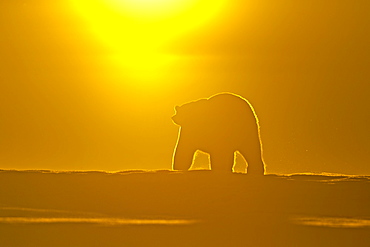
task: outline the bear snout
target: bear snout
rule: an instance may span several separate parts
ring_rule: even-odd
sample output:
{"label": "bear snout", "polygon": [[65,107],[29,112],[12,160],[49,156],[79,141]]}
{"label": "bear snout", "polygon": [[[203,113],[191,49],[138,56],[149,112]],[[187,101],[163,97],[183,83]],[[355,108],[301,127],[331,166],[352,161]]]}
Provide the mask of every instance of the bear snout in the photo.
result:
{"label": "bear snout", "polygon": [[177,115],[173,115],[171,118],[173,122],[177,125],[181,125],[178,123],[178,119],[179,120]]}

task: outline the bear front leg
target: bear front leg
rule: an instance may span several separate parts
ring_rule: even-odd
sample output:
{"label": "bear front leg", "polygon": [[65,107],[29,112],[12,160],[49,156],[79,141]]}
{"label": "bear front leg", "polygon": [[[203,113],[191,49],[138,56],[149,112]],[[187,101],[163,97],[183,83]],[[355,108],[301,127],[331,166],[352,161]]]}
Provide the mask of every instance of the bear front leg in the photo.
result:
{"label": "bear front leg", "polygon": [[183,138],[181,133],[181,129],[180,129],[176,146],[174,151],[172,163],[172,169],[175,170],[187,171],[191,166],[193,159],[194,154],[196,151],[196,149],[192,143],[188,138]]}
{"label": "bear front leg", "polygon": [[232,169],[234,165],[234,151],[230,151],[218,150],[219,151],[211,152],[210,154],[211,171],[224,172],[232,172]]}

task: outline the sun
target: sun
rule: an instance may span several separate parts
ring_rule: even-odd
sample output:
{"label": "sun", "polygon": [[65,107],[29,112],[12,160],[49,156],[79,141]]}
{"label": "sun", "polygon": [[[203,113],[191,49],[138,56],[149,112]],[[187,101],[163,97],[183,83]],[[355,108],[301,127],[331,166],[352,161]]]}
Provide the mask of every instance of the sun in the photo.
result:
{"label": "sun", "polygon": [[188,6],[193,4],[194,0],[109,0],[108,4],[112,4],[116,7],[127,13],[131,13],[133,15],[139,15],[144,18],[156,16],[157,17],[162,17],[176,14],[176,12],[180,11]]}
{"label": "sun", "polygon": [[170,63],[176,58],[176,54],[167,54],[163,52],[171,42],[190,31],[200,27],[214,18],[221,9],[226,0],[70,0],[71,5],[77,14],[81,16],[88,29],[95,39],[105,45],[111,52],[111,61],[121,66],[126,73],[131,73],[132,76],[155,76],[161,73],[166,64]]}

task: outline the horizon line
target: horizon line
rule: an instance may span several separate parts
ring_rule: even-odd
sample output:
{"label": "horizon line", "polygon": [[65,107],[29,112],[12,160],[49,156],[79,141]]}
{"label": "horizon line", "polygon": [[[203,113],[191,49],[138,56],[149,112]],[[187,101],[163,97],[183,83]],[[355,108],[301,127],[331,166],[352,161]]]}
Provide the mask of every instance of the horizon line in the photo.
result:
{"label": "horizon line", "polygon": [[[167,169],[132,169],[111,171],[107,170],[64,170],[42,169],[0,169],[0,173],[5,172],[22,172],[27,173],[36,172],[40,173],[61,174],[75,173],[79,174],[90,173],[113,174],[121,175],[126,174],[149,173],[176,173],[183,174],[201,172],[213,172],[209,169],[195,169],[187,171],[178,171]],[[312,176],[335,177],[369,177],[370,174],[347,174],[328,172],[297,172],[293,173],[267,173],[263,176],[280,176],[284,177],[299,176]],[[229,174],[248,175],[247,173],[237,172],[233,172],[224,174]]]}

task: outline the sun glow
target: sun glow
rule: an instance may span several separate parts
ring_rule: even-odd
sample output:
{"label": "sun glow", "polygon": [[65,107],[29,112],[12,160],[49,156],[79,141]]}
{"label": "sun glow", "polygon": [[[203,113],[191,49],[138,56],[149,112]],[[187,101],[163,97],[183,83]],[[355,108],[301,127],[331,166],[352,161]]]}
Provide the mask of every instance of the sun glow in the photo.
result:
{"label": "sun glow", "polygon": [[213,18],[220,10],[225,0],[215,0],[211,1],[207,0],[70,0],[73,7],[79,15],[83,17],[84,22],[94,36],[106,46],[110,51],[110,60],[123,67],[125,71],[135,76],[156,76],[165,70],[163,69],[177,58],[174,54],[166,54],[164,51],[169,43],[187,32],[203,25]]}
{"label": "sun glow", "polygon": [[176,0],[178,1],[170,0],[110,0],[110,3],[116,7],[129,14],[138,15],[146,15],[141,17],[146,18],[152,16],[163,17],[163,15],[173,15],[192,4],[194,4],[195,0]]}

